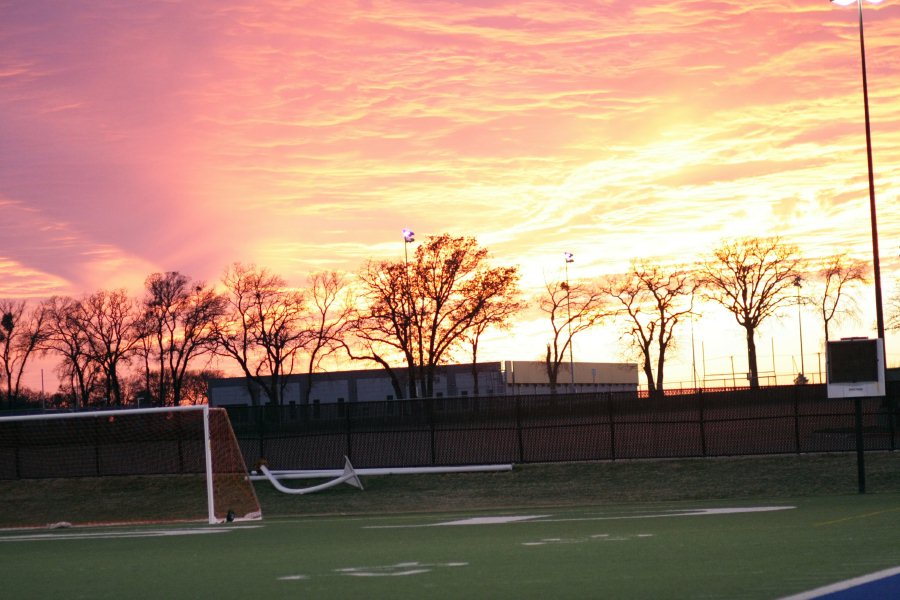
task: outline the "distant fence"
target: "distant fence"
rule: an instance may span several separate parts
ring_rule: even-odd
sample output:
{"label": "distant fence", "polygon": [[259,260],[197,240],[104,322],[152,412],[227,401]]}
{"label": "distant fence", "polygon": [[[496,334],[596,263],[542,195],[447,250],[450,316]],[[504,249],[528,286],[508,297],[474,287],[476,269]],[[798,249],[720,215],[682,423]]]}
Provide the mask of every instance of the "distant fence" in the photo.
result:
{"label": "distant fence", "polygon": [[[692,457],[851,451],[855,449],[855,416],[853,399],[828,399],[824,384],[731,390],[682,392],[655,399],[632,393],[598,393],[569,395],[441,398],[352,403],[311,407],[237,407],[227,409],[249,468],[264,458],[272,469],[340,467],[346,454],[357,467],[418,466]],[[866,450],[895,450],[900,442],[895,398],[900,386],[890,386],[888,399],[862,399],[864,442]]]}

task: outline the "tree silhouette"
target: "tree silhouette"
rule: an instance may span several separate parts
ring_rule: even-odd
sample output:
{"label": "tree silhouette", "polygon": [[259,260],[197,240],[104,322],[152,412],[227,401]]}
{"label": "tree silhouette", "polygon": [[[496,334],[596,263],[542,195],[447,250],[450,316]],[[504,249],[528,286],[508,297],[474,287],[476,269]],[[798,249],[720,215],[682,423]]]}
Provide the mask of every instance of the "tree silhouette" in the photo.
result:
{"label": "tree silhouette", "polygon": [[42,304],[30,309],[25,301],[7,300],[0,300],[0,380],[5,382],[5,396],[8,407],[12,407],[13,402],[20,396],[22,390],[21,381],[28,362],[34,353],[38,352],[46,336],[47,319]]}
{"label": "tree silhouette", "polygon": [[603,292],[618,300],[619,308],[617,314],[625,316],[628,322],[628,335],[641,356],[643,369],[651,396],[660,396],[664,388],[664,369],[666,353],[674,343],[674,329],[682,319],[692,314],[693,306],[693,295],[698,285],[690,273],[683,269],[665,270],[660,266],[639,261],[633,263],[629,272],[625,275],[609,278],[603,285]]}
{"label": "tree silhouette", "polygon": [[70,318],[78,320],[73,325],[80,328],[87,340],[91,360],[97,364],[103,376],[106,395],[105,401],[121,407],[123,400],[120,370],[131,360],[134,350],[140,339],[140,330],[138,326],[140,316],[136,301],[129,297],[123,288],[115,291],[100,290],[79,301],[80,310],[70,313]]}
{"label": "tree silhouette", "polygon": [[[143,303],[142,325],[147,352],[146,379],[150,378],[149,359],[152,354],[157,361],[157,381],[155,387],[159,404],[177,406],[181,404],[186,373],[192,360],[215,350],[217,326],[225,311],[225,300],[202,282],[191,282],[189,278],[177,271],[151,274],[145,282],[146,293]],[[154,388],[146,387],[148,393]]]}
{"label": "tree silhouette", "polygon": [[556,393],[560,368],[576,335],[589,329],[611,314],[607,306],[606,297],[599,288],[579,282],[551,281],[545,283],[545,292],[538,299],[538,308],[549,317],[552,336],[546,347],[545,362],[551,393]]}
{"label": "tree silhouette", "polygon": [[724,243],[715,250],[712,259],[699,267],[699,279],[705,291],[705,296],[728,310],[745,332],[748,357],[750,388],[759,388],[759,380],[755,341],[755,331],[765,319],[775,314],[783,304],[790,302],[789,290],[800,273],[802,262],[796,246],[782,243],[780,238],[747,238],[736,241]]}
{"label": "tree silhouette", "polygon": [[48,319],[47,337],[44,346],[61,357],[62,361],[58,367],[58,374],[68,384],[63,386],[71,395],[71,404],[73,408],[86,407],[92,403],[92,398],[99,382],[100,371],[99,364],[92,358],[90,342],[84,323],[87,319],[81,302],[70,297],[52,296],[44,304]]}
{"label": "tree silhouette", "polygon": [[[819,310],[823,319],[825,342],[829,341],[830,337],[829,327],[832,321],[838,322],[841,317],[853,314],[855,307],[852,303],[853,299],[846,294],[847,288],[855,283],[864,283],[867,279],[867,264],[862,261],[850,259],[846,253],[829,257],[825,265],[819,273],[824,281],[824,290],[819,302]],[[841,299],[849,299],[851,307],[843,309],[838,309]]]}
{"label": "tree silhouette", "polygon": [[281,406],[288,376],[292,374],[299,352],[309,346],[310,335],[304,324],[305,299],[300,291],[290,289],[282,278],[265,269],[235,263],[226,272],[222,280],[228,290],[225,295],[226,315],[217,330],[219,352],[236,361],[250,382],[262,389],[274,405]]}
{"label": "tree silhouette", "polygon": [[353,300],[349,297],[347,279],[341,274],[333,271],[313,273],[309,277],[309,294],[310,300],[306,318],[306,328],[310,333],[310,341],[308,349],[307,376],[307,384],[304,396],[304,403],[309,404],[313,383],[313,373],[321,368],[322,360],[344,346],[344,339],[350,329],[354,313]]}
{"label": "tree silhouette", "polygon": [[488,251],[470,237],[455,237],[444,234],[429,238],[417,248],[411,262],[372,261],[359,274],[363,305],[354,324],[354,336],[364,354],[351,357],[374,361],[386,368],[391,376],[397,393],[402,394],[398,379],[391,366],[398,356],[407,364],[407,393],[412,397],[433,395],[435,371],[498,304],[510,301],[518,292],[518,271],[516,267],[494,267],[489,264]]}

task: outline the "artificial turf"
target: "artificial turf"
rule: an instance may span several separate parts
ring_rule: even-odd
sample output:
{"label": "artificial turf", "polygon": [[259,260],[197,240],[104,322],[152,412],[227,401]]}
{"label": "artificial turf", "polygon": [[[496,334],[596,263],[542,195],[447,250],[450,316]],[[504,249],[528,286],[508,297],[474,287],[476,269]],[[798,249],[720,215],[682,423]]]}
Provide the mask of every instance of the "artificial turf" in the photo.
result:
{"label": "artificial turf", "polygon": [[[900,564],[897,523],[900,516],[900,493],[744,500],[627,503],[537,510],[468,511],[385,515],[271,518],[255,524],[235,523],[223,526],[77,529],[47,532],[4,532],[0,537],[0,559],[4,572],[4,597],[17,598],[416,598],[656,598],[776,598]],[[781,510],[719,514],[704,512],[714,508],[744,509],[773,507]],[[494,521],[465,521],[490,516]],[[503,523],[501,517],[521,519]]]}

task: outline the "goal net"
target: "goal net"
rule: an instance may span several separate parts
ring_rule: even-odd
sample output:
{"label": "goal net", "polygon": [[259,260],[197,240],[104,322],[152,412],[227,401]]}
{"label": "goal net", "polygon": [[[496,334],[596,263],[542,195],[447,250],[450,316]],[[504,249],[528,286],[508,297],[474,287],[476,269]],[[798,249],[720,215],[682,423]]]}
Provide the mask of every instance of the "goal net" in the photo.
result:
{"label": "goal net", "polygon": [[0,527],[28,527],[194,521],[218,522],[261,518],[261,510],[227,414],[223,409],[196,406],[171,408],[123,410],[9,417],[0,417],[0,522]]}

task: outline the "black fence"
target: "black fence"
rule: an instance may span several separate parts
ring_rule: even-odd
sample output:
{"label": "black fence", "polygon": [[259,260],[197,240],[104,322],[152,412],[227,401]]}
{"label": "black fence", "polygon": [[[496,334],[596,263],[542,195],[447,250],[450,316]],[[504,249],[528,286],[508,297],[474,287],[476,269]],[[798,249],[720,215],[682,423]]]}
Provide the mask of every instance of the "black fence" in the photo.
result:
{"label": "black fence", "polygon": [[[227,409],[249,468],[264,458],[271,469],[340,468],[346,454],[356,467],[383,467],[693,457],[851,451],[855,449],[855,399],[828,399],[824,384],[715,391],[701,390],[652,399],[635,393],[599,393],[568,395],[441,398],[352,403],[301,407],[239,407]],[[889,397],[862,399],[864,445],[867,450],[895,450],[900,442],[895,398],[900,386],[889,386]]]}

